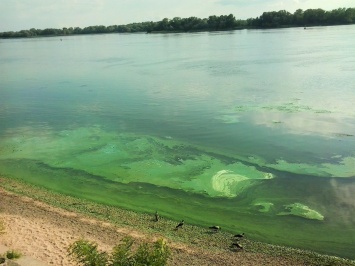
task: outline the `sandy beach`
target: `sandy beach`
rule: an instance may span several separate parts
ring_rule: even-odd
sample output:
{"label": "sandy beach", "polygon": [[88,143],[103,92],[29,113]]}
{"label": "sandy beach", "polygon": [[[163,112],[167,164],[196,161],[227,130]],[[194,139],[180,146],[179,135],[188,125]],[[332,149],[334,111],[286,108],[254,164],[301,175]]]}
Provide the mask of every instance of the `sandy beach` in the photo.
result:
{"label": "sandy beach", "polygon": [[[250,250],[248,250],[248,242],[245,243],[245,249],[237,252],[229,249],[230,242],[226,240],[225,235],[220,236],[205,233],[205,237],[199,238],[194,241],[180,241],[188,231],[202,230],[187,226],[178,232],[169,229],[168,233],[161,233],[157,230],[146,231],[139,228],[139,224],[135,225],[135,220],[146,220],[148,216],[137,214],[136,218],[131,218],[133,223],[120,225],[80,213],[66,210],[48,204],[33,198],[8,191],[0,187],[0,217],[3,221],[5,226],[5,233],[0,236],[0,251],[9,250],[15,250],[21,252],[24,257],[19,261],[20,265],[76,265],[67,255],[67,247],[75,241],[82,238],[97,242],[101,249],[109,251],[126,236],[132,236],[138,244],[141,241],[153,241],[159,238],[165,238],[172,252],[168,265],[325,265],[320,259],[321,264],[317,264],[316,260],[303,259],[300,255],[291,256],[287,254],[280,256],[277,247],[273,255],[255,251],[249,242]],[[171,221],[160,221],[163,227],[168,227],[172,229],[175,222]],[[335,260],[332,265],[348,265],[349,261]],[[151,220],[145,223],[155,226]],[[0,179],[0,183],[3,187],[4,179]],[[174,234],[181,235],[174,239]],[[217,238],[215,242],[208,239]],[[25,195],[25,191],[22,186],[21,190]]]}

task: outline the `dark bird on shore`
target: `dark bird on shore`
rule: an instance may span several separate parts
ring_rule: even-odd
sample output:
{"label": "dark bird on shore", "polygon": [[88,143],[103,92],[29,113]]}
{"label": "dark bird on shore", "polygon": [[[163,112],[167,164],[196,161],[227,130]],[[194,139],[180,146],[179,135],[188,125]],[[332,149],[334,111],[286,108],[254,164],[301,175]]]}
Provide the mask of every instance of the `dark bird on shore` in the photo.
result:
{"label": "dark bird on shore", "polygon": [[232,248],[243,249],[243,246],[238,243],[232,243],[231,246]]}
{"label": "dark bird on shore", "polygon": [[155,215],[155,221],[158,222],[160,217],[159,216],[158,212],[156,210]]}
{"label": "dark bird on shore", "polygon": [[180,227],[181,229],[184,224],[184,220],[183,220],[175,227],[175,228],[177,231]]}
{"label": "dark bird on shore", "polygon": [[211,226],[208,228],[216,232],[222,229],[220,228],[222,227],[218,226],[214,225],[216,226]]}
{"label": "dark bird on shore", "polygon": [[243,238],[245,234],[243,233],[239,234],[234,235],[234,237],[239,238]]}

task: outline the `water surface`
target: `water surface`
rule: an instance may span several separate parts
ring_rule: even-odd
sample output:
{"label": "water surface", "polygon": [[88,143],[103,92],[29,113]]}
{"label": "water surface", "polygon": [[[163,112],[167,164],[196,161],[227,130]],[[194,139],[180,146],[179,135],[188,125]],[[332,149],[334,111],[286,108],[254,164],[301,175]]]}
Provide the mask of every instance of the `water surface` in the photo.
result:
{"label": "water surface", "polygon": [[115,34],[26,39],[0,40],[0,175],[17,178],[67,194],[78,196],[99,202],[144,212],[159,211],[163,216],[205,226],[217,224],[232,232],[244,232],[252,239],[310,249],[320,252],[354,258],[355,226],[355,111],[354,73],[355,67],[355,26],[350,26],[265,30],[250,30],[185,34]]}

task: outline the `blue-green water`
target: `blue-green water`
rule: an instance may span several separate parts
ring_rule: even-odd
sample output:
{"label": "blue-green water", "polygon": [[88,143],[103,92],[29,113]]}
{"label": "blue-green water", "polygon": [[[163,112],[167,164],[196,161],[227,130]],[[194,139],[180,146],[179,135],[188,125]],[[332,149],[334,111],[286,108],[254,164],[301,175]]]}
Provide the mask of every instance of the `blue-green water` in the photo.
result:
{"label": "blue-green water", "polygon": [[217,224],[232,232],[244,232],[252,239],[310,249],[324,253],[354,258],[355,228],[355,72],[355,26],[301,28],[270,30],[254,30],[185,34],[120,34],[24,39],[0,40],[0,175],[19,178],[64,193],[144,212],[158,211],[166,217],[204,226]]}

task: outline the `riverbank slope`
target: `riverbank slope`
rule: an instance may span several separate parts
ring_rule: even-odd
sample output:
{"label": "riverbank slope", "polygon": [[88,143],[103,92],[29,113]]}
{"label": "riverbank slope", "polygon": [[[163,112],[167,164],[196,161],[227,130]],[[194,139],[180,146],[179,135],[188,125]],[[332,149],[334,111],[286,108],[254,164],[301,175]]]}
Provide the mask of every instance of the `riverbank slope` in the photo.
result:
{"label": "riverbank slope", "polygon": [[5,223],[5,232],[0,239],[0,245],[10,250],[15,249],[30,258],[41,262],[45,265],[75,265],[67,255],[67,249],[70,244],[81,238],[97,242],[100,248],[108,251],[123,238],[127,236],[133,237],[137,243],[144,241],[153,241],[159,238],[165,238],[172,252],[168,265],[355,265],[355,262],[339,258],[317,254],[312,252],[266,244],[244,239],[239,242],[245,249],[236,251],[229,248],[233,240],[231,234],[223,232],[213,233],[208,229],[190,225],[187,222],[181,230],[174,230],[177,222],[161,218],[159,222],[155,222],[153,214],[142,214],[94,203],[63,195],[54,193],[13,180],[6,178],[0,178],[0,217]]}

